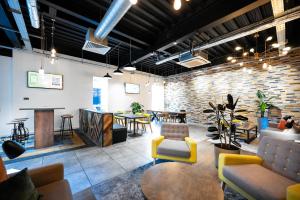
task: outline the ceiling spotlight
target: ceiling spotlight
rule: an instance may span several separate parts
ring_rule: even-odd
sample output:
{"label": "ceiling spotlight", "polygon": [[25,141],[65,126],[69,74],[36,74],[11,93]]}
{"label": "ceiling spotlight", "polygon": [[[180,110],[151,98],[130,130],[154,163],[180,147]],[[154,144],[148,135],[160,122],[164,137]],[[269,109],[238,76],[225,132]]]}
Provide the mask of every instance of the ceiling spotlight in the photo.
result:
{"label": "ceiling spotlight", "polygon": [[239,65],[242,66],[245,64],[242,62],[240,62]]}
{"label": "ceiling spotlight", "polygon": [[234,59],[233,59],[232,58],[231,63],[234,63],[238,60]]}
{"label": "ceiling spotlight", "polygon": [[112,78],[109,74],[108,72],[104,77],[104,78],[108,79],[112,79]]}
{"label": "ceiling spotlight", "polygon": [[176,40],[174,43],[173,41],[173,45],[177,45],[177,44]]}
{"label": "ceiling spotlight", "polygon": [[181,0],[174,0],[174,5],[173,6],[175,10],[179,10],[181,7]]}
{"label": "ceiling spotlight", "polygon": [[233,59],[233,58],[234,57],[230,56],[228,57],[227,58],[228,62],[229,61]]}
{"label": "ceiling spotlight", "polygon": [[244,52],[243,55],[244,57],[248,55],[248,52]]}
{"label": "ceiling spotlight", "polygon": [[137,5],[138,0],[130,0],[131,4],[135,5],[136,3]]}
{"label": "ceiling spotlight", "polygon": [[234,48],[236,49],[234,50],[238,51],[242,49],[242,47],[238,46]]}
{"label": "ceiling spotlight", "polygon": [[287,47],[283,48],[283,51],[290,51],[291,49],[291,47]]}
{"label": "ceiling spotlight", "polygon": [[243,72],[247,72],[247,68],[245,67],[243,67]]}
{"label": "ceiling spotlight", "polygon": [[277,43],[273,43],[272,46],[274,48],[279,48],[280,45]]}
{"label": "ceiling spotlight", "polygon": [[255,51],[254,48],[251,48],[250,51],[252,53],[256,52]]}
{"label": "ceiling spotlight", "polygon": [[274,38],[272,36],[268,36],[266,39],[266,41],[270,41]]}
{"label": "ceiling spotlight", "polygon": [[264,68],[262,69],[267,69],[268,65],[267,63],[263,63],[262,67]]}

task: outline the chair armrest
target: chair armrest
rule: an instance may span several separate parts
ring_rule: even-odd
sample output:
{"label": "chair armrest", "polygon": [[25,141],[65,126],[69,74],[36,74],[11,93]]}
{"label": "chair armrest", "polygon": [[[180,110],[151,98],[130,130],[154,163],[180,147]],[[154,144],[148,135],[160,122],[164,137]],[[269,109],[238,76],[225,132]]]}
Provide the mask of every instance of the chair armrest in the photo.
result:
{"label": "chair armrest", "polygon": [[157,148],[160,143],[164,140],[164,136],[160,136],[158,137],[153,139],[152,142],[152,156],[154,159],[157,155]]}
{"label": "chair armrest", "polygon": [[35,186],[38,187],[54,182],[65,179],[64,178],[64,169],[63,164],[59,163],[58,164],[54,164],[41,167],[28,170],[28,174],[29,174]]}
{"label": "chair armrest", "polygon": [[185,137],[185,140],[186,142],[189,146],[191,153],[190,160],[194,162],[198,161],[197,160],[197,145],[196,141],[191,138],[187,137]]}
{"label": "chair armrest", "polygon": [[300,198],[300,184],[294,184],[296,185],[292,185],[287,188],[287,200],[299,200]]}
{"label": "chair armrest", "polygon": [[224,180],[223,171],[223,167],[226,165],[232,165],[251,164],[257,164],[261,165],[263,161],[260,157],[256,156],[247,155],[231,154],[223,154],[223,153],[219,155],[218,166],[218,174],[220,179],[223,180]]}

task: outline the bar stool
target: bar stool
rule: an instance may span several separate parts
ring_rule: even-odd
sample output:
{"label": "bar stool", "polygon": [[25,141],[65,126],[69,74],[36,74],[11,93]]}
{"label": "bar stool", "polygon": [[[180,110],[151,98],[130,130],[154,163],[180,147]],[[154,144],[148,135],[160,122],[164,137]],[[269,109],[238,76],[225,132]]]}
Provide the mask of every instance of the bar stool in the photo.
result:
{"label": "bar stool", "polygon": [[[66,115],[61,115],[62,122],[61,123],[61,129],[60,134],[61,132],[61,137],[62,141],[64,137],[64,132],[67,131],[67,132],[71,132],[72,136],[73,136],[72,120],[73,116],[70,114],[64,114]],[[69,128],[65,130],[65,123],[68,123],[69,127]]]}

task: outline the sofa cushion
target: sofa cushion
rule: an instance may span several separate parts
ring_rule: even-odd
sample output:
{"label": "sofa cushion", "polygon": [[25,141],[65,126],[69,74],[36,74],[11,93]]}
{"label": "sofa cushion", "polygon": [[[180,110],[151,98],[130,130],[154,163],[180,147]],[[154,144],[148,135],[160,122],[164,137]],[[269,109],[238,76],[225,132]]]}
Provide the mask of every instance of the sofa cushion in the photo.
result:
{"label": "sofa cushion", "polygon": [[158,154],[169,156],[180,157],[185,158],[189,158],[190,156],[190,151],[189,147],[185,141],[172,140],[168,139],[164,139],[159,145],[157,151]]}
{"label": "sofa cushion", "polygon": [[243,190],[247,192],[248,194],[256,199],[265,200],[281,200],[286,198],[286,190],[288,186],[295,184],[295,182],[268,169],[260,165],[254,164],[246,164],[244,165],[232,165],[224,166],[223,170],[223,174],[225,178],[232,182]]}
{"label": "sofa cushion", "polygon": [[165,137],[167,139],[177,140],[181,140],[184,141],[185,139],[185,137],[189,137],[189,129],[188,125],[184,124],[168,123],[164,123],[166,124],[162,124],[161,129],[161,135]]}
{"label": "sofa cushion", "polygon": [[293,141],[287,141],[274,138],[270,137],[264,137],[260,142],[258,150],[257,155],[263,159],[263,163],[264,167],[268,168],[284,176],[297,182],[300,182],[300,144]]}
{"label": "sofa cushion", "polygon": [[37,188],[38,192],[42,195],[42,200],[59,200],[57,199],[66,200],[72,200],[72,195],[68,181],[64,180],[60,180]]}

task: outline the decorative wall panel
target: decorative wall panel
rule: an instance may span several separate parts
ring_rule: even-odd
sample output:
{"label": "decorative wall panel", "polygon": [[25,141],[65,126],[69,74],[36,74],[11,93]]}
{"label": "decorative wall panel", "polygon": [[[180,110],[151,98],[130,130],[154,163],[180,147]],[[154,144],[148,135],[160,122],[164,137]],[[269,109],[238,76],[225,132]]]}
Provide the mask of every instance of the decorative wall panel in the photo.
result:
{"label": "decorative wall panel", "polygon": [[206,121],[206,116],[202,113],[203,109],[208,108],[208,102],[221,103],[227,101],[226,96],[229,92],[235,98],[240,97],[239,107],[245,108],[251,111],[251,116],[255,117],[257,112],[256,94],[257,90],[263,90],[268,97],[274,96],[273,104],[279,107],[284,115],[289,114],[294,116],[300,119],[300,49],[296,49],[284,57],[279,57],[272,61],[273,68],[269,71],[262,68],[262,63],[253,62],[245,64],[247,68],[252,70],[252,73],[244,72],[242,67],[238,65],[224,64],[204,69],[196,70],[190,72],[167,77],[165,87],[165,110],[177,110],[184,109],[191,112],[187,117],[189,122],[202,123]]}

